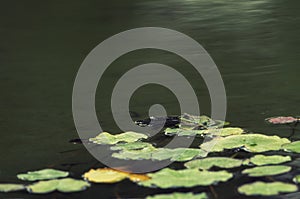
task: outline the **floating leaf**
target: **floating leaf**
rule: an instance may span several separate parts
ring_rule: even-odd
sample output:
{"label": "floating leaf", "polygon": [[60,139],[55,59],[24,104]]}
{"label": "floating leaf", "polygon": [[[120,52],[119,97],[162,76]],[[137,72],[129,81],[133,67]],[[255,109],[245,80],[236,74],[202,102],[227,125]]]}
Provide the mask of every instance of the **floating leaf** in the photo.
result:
{"label": "floating leaf", "polygon": [[290,143],[290,141],[289,140],[285,138],[281,138],[277,136],[270,136],[259,134],[245,134],[241,135],[234,135],[226,137],[219,137],[212,140],[204,143],[200,145],[200,148],[212,152],[220,152],[226,149],[242,148],[243,149],[250,152],[262,152],[274,150],[279,150],[283,144]]}
{"label": "floating leaf", "polygon": [[291,167],[289,166],[281,165],[278,165],[274,166],[262,166],[246,169],[242,171],[243,174],[247,174],[252,177],[268,176],[282,174],[290,171],[291,169]]}
{"label": "floating leaf", "polygon": [[208,199],[207,195],[205,194],[207,193],[194,194],[190,192],[186,193],[185,193],[173,192],[175,193],[167,194],[160,194],[152,196],[149,196],[145,199]]}
{"label": "floating leaf", "polygon": [[104,168],[100,169],[98,169],[96,170],[92,169],[84,174],[83,177],[89,181],[97,183],[113,183],[121,181],[128,177],[129,174],[128,173],[112,169]]}
{"label": "floating leaf", "polygon": [[194,168],[205,170],[207,170],[215,166],[221,168],[232,168],[241,166],[243,164],[243,160],[233,159],[234,158],[220,157],[210,157],[208,158],[193,160],[184,164],[184,166],[190,169],[196,169]]}
{"label": "floating leaf", "polygon": [[8,192],[17,191],[25,189],[25,186],[21,184],[0,184],[0,192]]}
{"label": "floating leaf", "polygon": [[134,182],[138,182],[147,180],[150,178],[146,175],[140,174],[134,174],[126,172],[120,171],[114,169],[106,168],[102,168],[98,169],[95,169],[97,170],[92,169],[84,174],[83,177],[89,181],[97,183],[113,183],[121,181],[127,178]]}
{"label": "floating leaf", "polygon": [[277,117],[267,118],[266,121],[270,122],[268,123],[277,124],[287,124],[294,123],[299,121],[299,119],[289,116],[281,116]]}
{"label": "floating leaf", "polygon": [[30,181],[43,180],[53,179],[63,177],[65,177],[69,175],[69,173],[65,171],[62,171],[54,169],[44,169],[42,170],[34,171],[30,171],[25,174],[18,174],[17,177],[18,179]]}
{"label": "floating leaf", "polygon": [[300,141],[296,141],[291,143],[285,144],[281,147],[286,151],[298,153],[300,153]]}
{"label": "floating leaf", "polygon": [[203,150],[199,149],[187,148],[177,148],[173,149],[165,148],[145,148],[141,150],[127,150],[121,151],[118,153],[114,153],[113,152],[112,157],[120,159],[133,160],[138,160],[142,159],[149,160],[157,160],[161,161],[162,160],[166,160],[170,159],[172,161],[187,161],[192,159],[196,157],[202,157],[206,155],[206,154]]}
{"label": "floating leaf", "polygon": [[129,143],[131,142],[135,142],[141,139],[147,139],[148,137],[147,135],[129,131],[131,132],[127,132],[119,134],[113,135],[107,132],[103,132],[93,138],[91,138],[88,140],[96,144],[107,144],[111,145],[116,144],[120,142],[125,142]]}
{"label": "floating leaf", "polygon": [[263,165],[276,164],[280,164],[286,162],[291,161],[291,157],[289,156],[273,155],[269,156],[261,155],[255,155],[254,157],[250,158],[250,162],[254,164],[259,166]]}
{"label": "floating leaf", "polygon": [[179,127],[185,129],[205,129],[215,127],[213,128],[218,128],[228,124],[228,123],[221,121],[217,120],[213,120],[207,116],[204,115],[200,116],[196,116],[185,113],[184,114],[180,116],[180,122],[181,120]]}
{"label": "floating leaf", "polygon": [[165,134],[165,135],[172,136],[170,135],[184,136],[188,136],[203,135],[205,131],[206,130],[196,130],[190,129],[174,128],[168,128],[164,130]]}
{"label": "floating leaf", "polygon": [[62,192],[75,192],[84,190],[91,185],[87,182],[82,180],[78,180],[70,178],[65,178],[63,179],[59,179],[44,181],[40,181],[31,185],[27,186],[27,190],[31,193],[37,193],[41,194],[44,193],[48,193],[52,192],[56,190]]}
{"label": "floating leaf", "polygon": [[294,182],[296,183],[300,183],[300,175],[296,175],[293,179]]}
{"label": "floating leaf", "polygon": [[123,143],[115,145],[109,148],[112,150],[140,150],[145,148],[154,149],[156,148],[152,146],[152,144],[144,142],[134,142],[130,143]]}
{"label": "floating leaf", "polygon": [[219,182],[224,182],[228,180],[234,176],[232,174],[227,172],[228,171],[218,171],[214,172],[206,171],[200,171],[197,169],[171,170],[173,169],[166,168],[154,173],[147,174],[151,179],[146,181],[140,182],[139,185],[150,187],[168,188],[183,187],[205,186],[213,184]]}
{"label": "floating leaf", "polygon": [[186,136],[205,135],[210,136],[220,136],[225,137],[231,135],[239,135],[244,133],[244,130],[240,128],[234,127],[226,127],[228,128],[218,129],[214,128],[210,129],[202,130],[184,129],[180,128],[167,128],[165,131],[165,135],[169,135]]}
{"label": "floating leaf", "polygon": [[279,193],[283,193],[294,192],[298,190],[297,186],[296,185],[280,182],[272,182],[268,183],[259,181],[252,183],[243,185],[238,188],[238,192],[242,194],[249,195],[247,196],[254,195],[261,195],[265,196],[278,195]]}

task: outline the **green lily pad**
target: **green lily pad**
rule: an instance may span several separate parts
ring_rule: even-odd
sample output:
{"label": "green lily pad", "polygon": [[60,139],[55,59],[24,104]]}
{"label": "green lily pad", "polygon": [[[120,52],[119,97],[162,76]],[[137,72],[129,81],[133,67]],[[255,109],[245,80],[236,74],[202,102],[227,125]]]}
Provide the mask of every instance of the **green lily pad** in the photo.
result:
{"label": "green lily pad", "polygon": [[300,141],[296,141],[291,143],[285,144],[281,147],[286,151],[291,152],[300,153]]}
{"label": "green lily pad", "polygon": [[291,167],[289,166],[281,165],[277,165],[275,166],[262,166],[246,169],[242,171],[243,174],[247,174],[252,177],[255,177],[268,176],[282,174],[290,171],[291,169]]}
{"label": "green lily pad", "polygon": [[56,190],[62,192],[73,192],[82,191],[91,185],[87,182],[82,180],[78,180],[70,178],[65,178],[63,179],[59,179],[44,181],[40,181],[31,185],[27,186],[27,190],[31,193],[36,193],[41,194],[48,193],[52,192]]}
{"label": "green lily pad", "polygon": [[228,124],[227,122],[217,120],[213,120],[209,117],[204,115],[200,116],[196,116],[185,113],[184,114],[180,116],[180,122],[181,120],[179,127],[185,129],[203,129],[214,128],[218,128]]}
{"label": "green lily pad", "polygon": [[196,169],[194,168],[205,170],[207,170],[215,166],[221,168],[232,168],[241,166],[243,164],[243,160],[233,159],[234,158],[220,157],[208,157],[210,158],[199,159],[190,161],[184,164],[184,166],[190,169]]}
{"label": "green lily pad", "polygon": [[296,183],[300,183],[300,175],[296,175],[293,179],[294,182]]}
{"label": "green lily pad", "polygon": [[91,138],[88,140],[96,144],[106,144],[111,145],[116,144],[120,142],[125,142],[129,143],[131,142],[135,142],[142,139],[147,139],[148,137],[147,135],[139,133],[133,132],[127,132],[119,134],[113,135],[107,132],[103,132],[93,138]]}
{"label": "green lily pad", "polygon": [[205,194],[207,193],[194,194],[190,192],[186,193],[185,193],[173,192],[175,193],[167,194],[160,194],[152,196],[149,196],[145,199],[208,199],[207,195]]}
{"label": "green lily pad", "polygon": [[145,148],[141,150],[125,150],[121,151],[118,153],[114,153],[113,152],[112,157],[120,159],[133,160],[138,160],[142,159],[149,160],[158,160],[158,161],[171,159],[169,160],[174,161],[187,161],[192,159],[196,157],[202,157],[206,155],[205,151],[201,150],[202,149],[184,148],[177,148],[173,149],[165,148]]}
{"label": "green lily pad", "polygon": [[147,174],[150,178],[150,180],[140,182],[139,185],[149,187],[170,188],[183,187],[206,186],[217,183],[218,182],[224,182],[228,180],[234,176],[232,174],[227,172],[228,171],[218,171],[214,172],[208,171],[200,171],[197,169],[171,170],[173,169],[166,168],[154,173]]}
{"label": "green lily pad", "polygon": [[297,191],[298,189],[296,185],[287,183],[279,182],[270,182],[268,183],[259,181],[252,183],[243,185],[238,188],[238,192],[249,196],[256,195],[269,196],[273,195],[277,195],[280,193],[288,193]]}
{"label": "green lily pad", "polygon": [[166,128],[164,132],[165,132],[165,135],[172,136],[172,135],[183,136],[191,136],[200,135],[204,135],[205,130],[196,130],[190,129],[174,128]]}
{"label": "green lily pad", "polygon": [[0,192],[8,192],[17,191],[25,189],[25,186],[21,184],[0,184]]}
{"label": "green lily pad", "polygon": [[43,180],[53,179],[63,177],[65,177],[69,175],[69,173],[65,171],[62,171],[54,169],[44,169],[42,170],[34,171],[30,171],[25,174],[18,174],[17,177],[18,179],[30,181]]}
{"label": "green lily pad", "polygon": [[180,128],[167,128],[165,131],[165,135],[169,135],[186,136],[205,135],[210,136],[220,136],[225,137],[231,135],[239,135],[244,133],[244,130],[240,128],[234,127],[226,127],[228,128],[218,129],[214,128],[210,129],[202,130],[184,129]]}
{"label": "green lily pad", "polygon": [[154,149],[156,148],[152,146],[152,144],[145,142],[133,142],[129,143],[122,143],[115,145],[109,148],[112,150],[140,150],[145,148]]}
{"label": "green lily pad", "polygon": [[255,155],[255,156],[250,158],[250,162],[254,164],[259,166],[263,165],[278,164],[284,163],[290,161],[291,161],[291,157],[289,156],[273,155],[269,156],[261,155]]}
{"label": "green lily pad", "polygon": [[283,144],[290,143],[290,141],[289,140],[285,138],[281,138],[277,136],[270,136],[259,134],[244,134],[242,135],[233,135],[226,137],[218,137],[208,142],[206,142],[200,145],[200,149],[201,148],[207,151],[214,152],[220,152],[226,149],[242,148],[246,151],[253,152],[258,152],[256,153],[275,150],[279,150]]}

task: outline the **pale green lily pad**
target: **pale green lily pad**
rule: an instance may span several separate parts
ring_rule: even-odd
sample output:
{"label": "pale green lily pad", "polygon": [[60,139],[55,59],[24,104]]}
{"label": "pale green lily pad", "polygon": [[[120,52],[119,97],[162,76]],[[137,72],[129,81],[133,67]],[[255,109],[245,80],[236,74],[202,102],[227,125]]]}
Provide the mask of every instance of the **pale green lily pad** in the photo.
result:
{"label": "pale green lily pad", "polygon": [[294,182],[296,183],[300,183],[300,175],[296,175],[293,179]]}
{"label": "pale green lily pad", "polygon": [[291,157],[289,156],[273,155],[269,156],[261,155],[255,155],[255,156],[250,158],[250,162],[254,164],[259,166],[263,165],[278,164],[284,163],[290,161],[291,161]]}
{"label": "pale green lily pad", "polygon": [[238,188],[238,192],[249,196],[256,195],[269,196],[273,195],[277,195],[281,193],[288,193],[297,191],[298,189],[296,185],[287,183],[279,182],[268,182],[270,183],[258,181],[253,183],[243,185]]}
{"label": "pale green lily pad", "polygon": [[180,128],[167,128],[165,131],[165,135],[169,135],[186,136],[192,136],[199,135],[204,136],[202,135],[211,136],[219,136],[224,137],[232,135],[239,135],[245,133],[243,129],[236,127],[229,127],[225,128],[219,129],[214,128],[210,129],[202,130],[184,129]]}
{"label": "pale green lily pad", "polygon": [[40,181],[34,184],[27,186],[27,190],[31,193],[36,193],[41,194],[48,193],[58,190],[56,191],[65,192],[76,192],[85,190],[86,188],[90,186],[91,185],[87,182],[82,180],[78,180],[70,178],[65,178],[63,179],[59,179],[44,181]]}
{"label": "pale green lily pad", "polygon": [[232,174],[227,172],[228,171],[218,171],[214,172],[206,171],[200,171],[197,169],[171,170],[173,169],[166,168],[154,173],[147,174],[151,179],[146,181],[140,182],[139,185],[149,187],[170,188],[183,187],[206,186],[220,182],[224,182],[229,180],[229,179],[233,177],[233,175]]}
{"label": "pale green lily pad", "polygon": [[119,134],[113,135],[107,132],[103,132],[93,138],[91,138],[88,140],[96,144],[104,144],[111,145],[116,144],[120,142],[124,142],[128,143],[135,142],[142,139],[147,139],[148,137],[147,135],[129,131],[131,132],[127,132]]}
{"label": "pale green lily pad", "polygon": [[21,184],[12,184],[6,183],[8,184],[0,184],[0,192],[8,192],[17,191],[25,189],[25,186]]}
{"label": "pale green lily pad", "polygon": [[154,149],[156,148],[152,146],[152,144],[145,142],[134,142],[130,143],[122,143],[115,145],[109,148],[112,150],[140,150],[146,148],[150,149]]}
{"label": "pale green lily pad", "polygon": [[206,154],[203,150],[199,149],[187,148],[177,148],[173,149],[165,148],[145,148],[141,150],[125,150],[121,151],[118,153],[114,153],[113,152],[112,157],[120,159],[133,160],[142,160],[140,159],[149,160],[158,160],[158,161],[171,159],[169,160],[174,161],[187,161],[192,159],[196,157],[202,157],[206,155]]}
{"label": "pale green lily pad", "polygon": [[214,128],[218,128],[228,124],[227,122],[217,120],[213,120],[209,117],[204,115],[200,116],[196,116],[185,113],[184,114],[180,116],[180,122],[181,120],[179,127],[185,129],[203,129]]}
{"label": "pale green lily pad", "polygon": [[69,175],[69,173],[65,171],[62,171],[54,169],[44,169],[42,170],[34,171],[30,171],[25,174],[18,174],[17,177],[18,179],[30,181],[43,180],[53,179],[63,177],[65,177]]}
{"label": "pale green lily pad", "polygon": [[243,164],[243,160],[236,159],[224,157],[208,157],[210,158],[199,159],[193,160],[188,162],[184,164],[184,166],[190,169],[196,169],[194,168],[205,170],[207,170],[215,166],[221,168],[233,168],[241,166]]}
{"label": "pale green lily pad", "polygon": [[290,142],[289,140],[285,138],[281,138],[277,136],[270,136],[259,134],[244,134],[242,135],[233,135],[226,137],[218,137],[208,142],[206,142],[200,145],[200,148],[207,151],[212,152],[220,152],[226,149],[242,148],[246,151],[253,152],[258,152],[256,153],[275,150],[280,150],[282,145]]}
{"label": "pale green lily pad", "polygon": [[173,192],[175,193],[167,194],[160,194],[152,196],[149,196],[145,199],[208,199],[207,195],[205,194],[207,193],[194,194],[190,192],[186,193],[185,193]]}
{"label": "pale green lily pad", "polygon": [[165,135],[172,136],[172,135],[183,136],[191,136],[200,135],[204,135],[205,130],[196,130],[190,129],[174,128],[166,128],[164,132],[165,132]]}
{"label": "pale green lily pad", "polygon": [[300,153],[300,141],[296,141],[291,143],[285,144],[281,147],[286,151],[298,153]]}
{"label": "pale green lily pad", "polygon": [[291,167],[290,166],[280,165],[276,165],[274,166],[262,166],[246,169],[242,171],[243,174],[247,174],[252,177],[270,176],[275,175],[282,174],[290,171],[291,169]]}

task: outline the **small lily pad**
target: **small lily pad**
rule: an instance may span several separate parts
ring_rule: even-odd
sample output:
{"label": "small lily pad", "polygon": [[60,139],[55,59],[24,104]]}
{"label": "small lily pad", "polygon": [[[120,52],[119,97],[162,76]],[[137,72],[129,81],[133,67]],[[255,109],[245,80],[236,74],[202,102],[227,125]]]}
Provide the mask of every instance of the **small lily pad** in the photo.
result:
{"label": "small lily pad", "polygon": [[228,124],[228,123],[221,121],[217,120],[213,120],[209,117],[204,115],[200,116],[196,116],[185,113],[184,114],[180,116],[180,122],[181,120],[179,127],[185,129],[199,129],[218,128]]}
{"label": "small lily pad", "polygon": [[197,169],[171,170],[173,169],[166,168],[154,173],[147,174],[151,179],[141,182],[138,184],[140,185],[148,187],[170,188],[183,187],[206,186],[220,182],[224,182],[228,180],[234,176],[232,174],[227,172],[228,171],[218,171],[214,172],[208,171],[200,171]]}
{"label": "small lily pad", "polygon": [[63,177],[65,177],[69,175],[69,173],[65,171],[62,171],[54,169],[44,169],[42,170],[34,171],[30,171],[25,174],[18,174],[17,177],[18,179],[30,181],[43,180],[53,179]]}
{"label": "small lily pad", "polygon": [[21,184],[0,184],[0,192],[8,192],[17,191],[25,189],[25,186]]}
{"label": "small lily pad", "polygon": [[254,164],[259,166],[263,165],[278,164],[284,163],[290,161],[291,161],[291,157],[289,156],[273,155],[269,156],[261,155],[255,155],[255,156],[250,158],[250,162]]}
{"label": "small lily pad", "polygon": [[281,193],[288,193],[297,191],[298,189],[296,185],[287,183],[279,182],[268,182],[270,183],[258,181],[253,183],[243,185],[238,188],[238,192],[249,196],[256,195],[269,196],[273,195],[277,195]]}
{"label": "small lily pad", "polygon": [[291,152],[300,153],[300,141],[296,141],[291,143],[285,144],[281,147],[286,151]]}
{"label": "small lily pad", "polygon": [[111,145],[116,144],[120,142],[125,142],[129,143],[131,142],[135,142],[142,139],[147,139],[148,137],[147,135],[129,131],[131,132],[127,132],[119,134],[113,135],[107,132],[103,132],[93,138],[91,138],[88,140],[96,144],[104,144]]}
{"label": "small lily pad", "polygon": [[156,148],[152,146],[152,144],[145,142],[133,142],[129,143],[122,143],[115,145],[109,148],[112,150],[140,150],[146,148],[150,149],[154,149]]}
{"label": "small lily pad", "polygon": [[145,199],[208,199],[207,195],[205,194],[207,193],[194,194],[190,192],[186,193],[185,193],[173,192],[175,193],[167,194],[160,194],[152,196],[149,196]]}
{"label": "small lily pad", "polygon": [[290,143],[290,141],[289,140],[285,138],[281,138],[277,136],[269,136],[261,134],[244,134],[242,135],[233,135],[226,137],[218,137],[210,141],[204,143],[200,145],[200,149],[201,148],[207,151],[214,152],[220,152],[224,150],[225,149],[229,149],[240,148],[250,152],[258,152],[256,153],[275,150],[279,150],[283,144]]}
{"label": "small lily pad", "polygon": [[104,168],[100,169],[98,169],[96,170],[92,169],[89,171],[85,173],[84,172],[83,178],[86,179],[91,182],[100,183],[113,183],[121,181],[128,177],[129,174],[128,173],[112,169]]}
{"label": "small lily pad", "polygon": [[296,183],[300,183],[300,175],[296,175],[293,179],[294,182]]}
{"label": "small lily pad", "polygon": [[262,166],[246,169],[242,171],[243,174],[247,174],[252,177],[270,176],[275,175],[282,174],[290,171],[291,169],[291,167],[289,166],[281,165],[277,165],[275,166]]}
{"label": "small lily pad", "polygon": [[31,185],[27,186],[27,190],[31,193],[36,193],[41,194],[48,193],[52,192],[56,190],[62,192],[68,193],[69,192],[76,192],[85,190],[86,188],[90,186],[91,185],[87,182],[82,180],[78,180],[70,178],[65,178],[63,179],[59,179],[44,181],[40,181]]}
{"label": "small lily pad", "polygon": [[114,169],[106,168],[101,168],[99,169],[95,169],[97,170],[92,169],[84,174],[83,177],[89,181],[91,182],[100,183],[115,183],[123,180],[127,178],[134,182],[139,182],[144,181],[149,179],[150,178],[146,175],[140,174],[136,174],[120,171]]}
{"label": "small lily pad", "polygon": [[266,121],[273,124],[288,124],[297,122],[300,120],[297,118],[295,118],[291,116],[281,116],[277,117],[267,118]]}
{"label": "small lily pad", "polygon": [[232,168],[241,166],[243,164],[243,160],[233,159],[234,158],[220,157],[208,157],[210,158],[199,159],[193,160],[188,162],[184,164],[184,166],[190,169],[198,168],[197,169],[207,170],[215,166],[221,168]]}

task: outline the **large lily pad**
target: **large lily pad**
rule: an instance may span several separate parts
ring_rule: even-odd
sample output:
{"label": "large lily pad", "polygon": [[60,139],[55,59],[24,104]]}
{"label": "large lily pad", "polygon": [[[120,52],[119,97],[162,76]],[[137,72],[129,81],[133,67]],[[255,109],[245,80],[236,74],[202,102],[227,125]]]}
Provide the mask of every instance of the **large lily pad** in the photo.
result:
{"label": "large lily pad", "polygon": [[48,193],[52,192],[56,190],[62,192],[76,192],[85,190],[86,188],[90,186],[91,185],[87,182],[82,180],[78,180],[70,178],[65,178],[63,179],[59,179],[44,181],[40,181],[34,184],[27,186],[27,190],[31,193],[40,193],[38,194]]}
{"label": "large lily pad", "polygon": [[283,144],[290,143],[290,141],[289,140],[285,138],[281,138],[277,136],[270,136],[259,134],[244,134],[242,135],[234,135],[226,137],[219,137],[212,140],[208,142],[206,142],[200,145],[200,148],[212,152],[220,152],[226,149],[242,148],[243,149],[250,152],[262,152],[275,150],[279,150]]}
{"label": "large lily pad", "polygon": [[65,177],[69,175],[69,173],[65,171],[55,170],[57,169],[44,169],[42,170],[34,171],[30,171],[24,174],[18,174],[17,177],[18,179],[30,181],[43,180],[53,179],[63,177]]}
{"label": "large lily pad", "polygon": [[215,166],[221,168],[232,168],[241,166],[243,164],[243,160],[233,159],[234,158],[220,157],[208,157],[210,158],[199,159],[190,161],[184,164],[184,166],[190,169],[194,169],[195,168],[205,170],[207,170]]}
{"label": "large lily pad", "polygon": [[131,181],[138,182],[146,180],[150,179],[149,178],[148,176],[141,174],[133,174],[126,172],[121,171],[108,168],[102,168],[98,169],[95,169],[97,170],[92,169],[84,174],[83,177],[89,181],[91,182],[100,183],[113,183],[121,181],[127,178],[129,178]]}
{"label": "large lily pad", "polygon": [[242,171],[243,174],[247,174],[252,177],[268,176],[282,174],[290,171],[291,169],[291,167],[290,166],[280,165],[277,165],[273,166],[262,166],[246,169]]}
{"label": "large lily pad", "polygon": [[206,186],[219,182],[224,182],[228,180],[234,176],[232,174],[227,172],[228,171],[218,171],[214,172],[206,171],[200,171],[197,169],[171,170],[173,169],[166,168],[154,173],[146,174],[152,179],[138,183],[143,186],[149,187],[170,188],[183,187]]}
{"label": "large lily pad", "polygon": [[162,160],[166,160],[170,159],[172,161],[187,161],[192,159],[196,157],[202,157],[206,155],[206,154],[203,150],[199,149],[187,148],[177,148],[173,149],[165,148],[154,148],[156,149],[150,148],[145,148],[141,150],[125,150],[121,151],[118,153],[113,153],[112,156],[113,157],[120,159],[133,160],[138,160],[142,159],[149,160],[157,160],[161,161]]}
{"label": "large lily pad", "polygon": [[254,195],[258,195],[267,196],[276,195],[280,193],[285,193],[294,192],[298,190],[297,186],[292,184],[280,182],[268,182],[270,183],[258,181],[253,183],[243,185],[238,188],[238,192],[242,194],[249,195],[247,196]]}
{"label": "large lily pad", "polygon": [[261,155],[255,155],[255,156],[250,158],[250,162],[254,164],[259,166],[263,165],[278,164],[284,163],[290,161],[291,161],[291,157],[289,156],[273,155],[269,156]]}
{"label": "large lily pad", "polygon": [[286,151],[291,152],[300,153],[300,141],[296,141],[291,143],[285,144],[281,147]]}
{"label": "large lily pad", "polygon": [[107,132],[103,132],[93,138],[91,138],[88,140],[96,144],[106,144],[111,145],[116,144],[120,142],[125,142],[129,143],[131,142],[135,142],[142,139],[147,139],[148,137],[147,135],[129,131],[131,132],[127,132],[119,134],[113,135]]}
{"label": "large lily pad", "polygon": [[165,131],[165,135],[169,135],[186,136],[205,135],[208,136],[220,136],[225,137],[231,135],[239,135],[244,133],[244,130],[240,128],[236,127],[226,127],[228,128],[218,129],[214,128],[203,130],[184,129],[180,128],[167,128]]}
{"label": "large lily pad", "polygon": [[167,194],[160,194],[152,196],[149,196],[145,199],[208,199],[207,195],[205,194],[207,193],[194,194],[190,192],[186,193],[185,193],[173,192],[175,193]]}
{"label": "large lily pad", "polygon": [[8,192],[17,191],[25,189],[25,186],[21,184],[0,184],[0,192]]}
{"label": "large lily pad", "polygon": [[154,149],[156,148],[152,146],[152,144],[146,142],[142,142],[138,141],[138,142],[125,143],[121,143],[113,146],[109,148],[112,150],[140,150],[146,148],[150,149]]}

